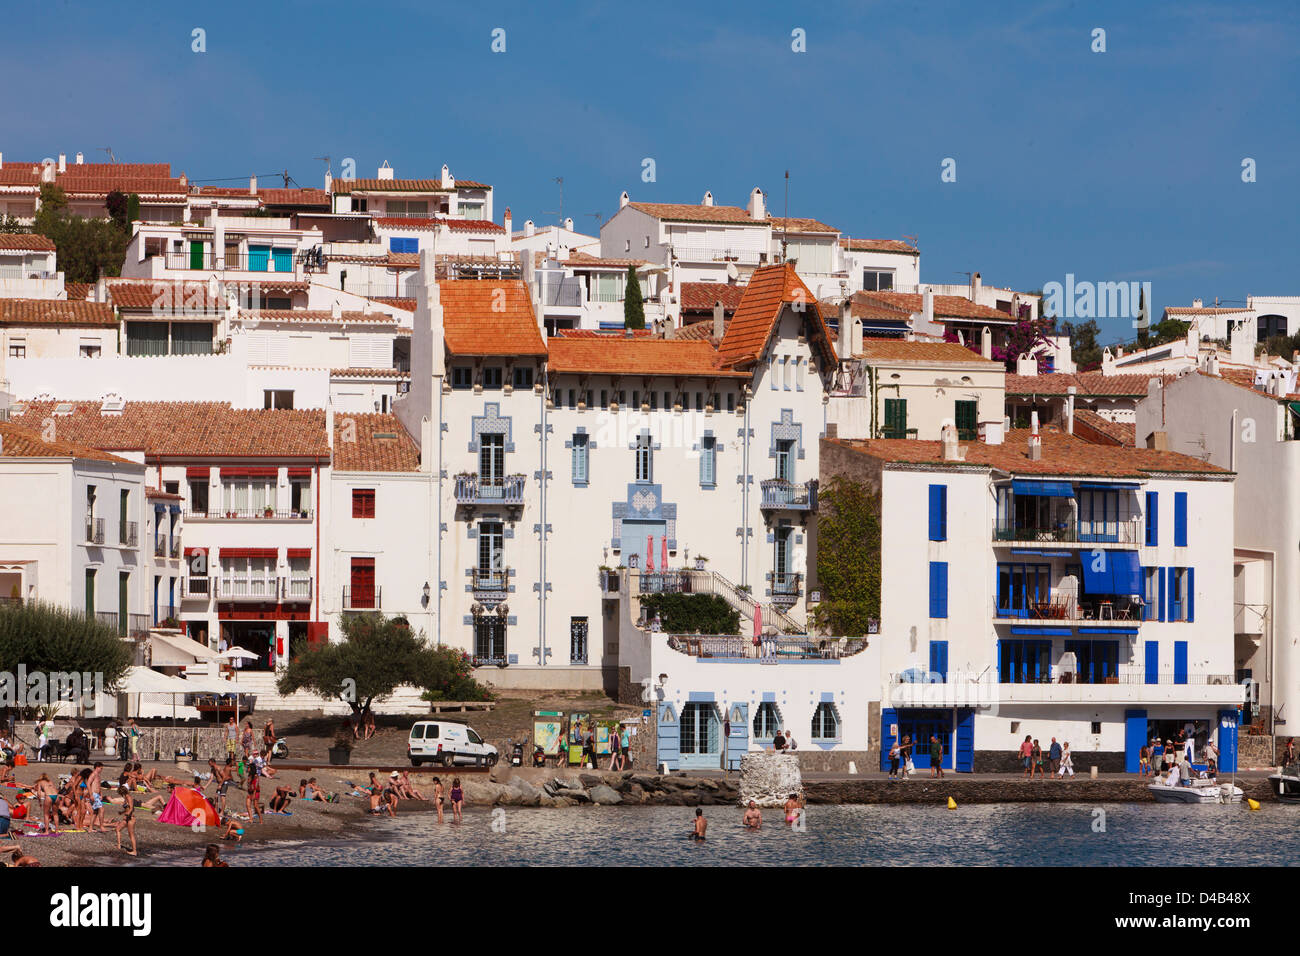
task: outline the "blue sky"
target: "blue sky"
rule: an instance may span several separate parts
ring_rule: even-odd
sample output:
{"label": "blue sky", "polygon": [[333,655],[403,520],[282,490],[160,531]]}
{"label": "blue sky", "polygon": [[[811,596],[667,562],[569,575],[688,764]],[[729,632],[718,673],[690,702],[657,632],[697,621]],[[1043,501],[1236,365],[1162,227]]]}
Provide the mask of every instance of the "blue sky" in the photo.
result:
{"label": "blue sky", "polygon": [[[763,187],[775,212],[783,208],[783,172],[791,171],[789,212],[830,222],[849,236],[919,237],[923,281],[963,282],[966,271],[979,270],[987,283],[1033,290],[1052,280],[1151,281],[1155,308],[1258,294],[1300,294],[1296,257],[1300,182],[1300,6],[1293,3],[823,3],[808,11],[790,3],[652,3],[455,4],[393,0],[370,3],[101,4],[57,0],[7,9],[0,147],[7,162],[77,152],[102,162],[106,145],[123,161],[168,161],[195,180],[237,179],[287,169],[300,185],[322,185],[325,157],[355,159],[360,176],[387,160],[400,176],[434,176],[445,161],[457,176],[494,184],[498,217],[510,205],[516,220],[554,221],[564,177],[564,212],[588,232],[615,211],[621,189],[642,200],[697,202],[707,188],[719,203],[742,204],[754,184]],[[1123,319],[1102,322],[1107,341],[1129,332]],[[956,183],[939,180],[943,159],[956,159]],[[193,29],[206,30],[206,53],[191,52]],[[1245,157],[1257,162],[1256,183],[1241,182]],[[492,53],[492,30],[505,29],[506,52]],[[656,182],[640,180],[645,157],[655,159]],[[1105,29],[1106,53],[1091,52],[1095,28]],[[806,31],[806,53],[791,50],[794,29]]]}

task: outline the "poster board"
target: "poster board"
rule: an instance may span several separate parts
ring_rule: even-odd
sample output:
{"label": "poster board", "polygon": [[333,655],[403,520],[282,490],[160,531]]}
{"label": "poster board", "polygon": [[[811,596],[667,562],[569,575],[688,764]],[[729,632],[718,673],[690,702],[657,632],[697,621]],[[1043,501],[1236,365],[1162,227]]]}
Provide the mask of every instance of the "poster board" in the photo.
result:
{"label": "poster board", "polygon": [[562,716],[543,716],[539,715],[534,717],[533,728],[533,740],[535,748],[540,747],[545,756],[555,756],[559,754],[564,743],[564,728]]}

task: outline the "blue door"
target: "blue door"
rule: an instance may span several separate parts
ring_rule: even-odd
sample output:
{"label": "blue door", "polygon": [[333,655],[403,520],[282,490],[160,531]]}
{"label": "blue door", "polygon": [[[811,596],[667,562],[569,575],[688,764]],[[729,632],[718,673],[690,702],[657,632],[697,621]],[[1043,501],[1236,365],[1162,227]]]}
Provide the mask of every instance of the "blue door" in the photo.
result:
{"label": "blue door", "polygon": [[248,267],[249,271],[267,271],[267,266],[270,254],[270,247],[266,246],[256,246],[250,245],[248,255]]}
{"label": "blue door", "polygon": [[715,704],[711,701],[696,700],[688,703],[683,707],[679,722],[679,749],[681,769],[722,769],[722,724]]}
{"label": "blue door", "polygon": [[658,764],[666,766],[669,771],[679,769],[680,758],[679,753],[678,722],[673,704],[661,702],[658,707],[658,723],[657,748]]}
{"label": "blue door", "polygon": [[1131,773],[1138,773],[1140,766],[1140,750],[1148,741],[1148,732],[1147,711],[1142,709],[1125,710],[1125,771]]}
{"label": "blue door", "polygon": [[898,711],[894,709],[881,709],[881,769],[887,771],[889,767],[889,752],[895,741],[898,722]]}
{"label": "blue door", "polygon": [[727,770],[739,770],[741,758],[748,752],[749,740],[748,703],[732,703],[728,710],[728,719],[730,723],[730,734],[727,740]]}
{"label": "blue door", "polygon": [[1219,711],[1219,729],[1218,738],[1219,760],[1218,767],[1219,771],[1236,772],[1238,759],[1238,713],[1235,709]]}
{"label": "blue door", "polygon": [[942,768],[949,769],[953,768],[953,715],[951,710],[901,709],[897,711],[900,740],[909,736],[913,745],[911,755],[916,768],[931,768],[929,747],[931,735],[937,736],[943,746]]}
{"label": "blue door", "polygon": [[956,731],[955,762],[955,769],[959,772],[972,772],[973,768],[974,737],[973,732],[974,708],[969,708],[958,709],[958,717]]}
{"label": "blue door", "polygon": [[272,250],[272,262],[274,267],[273,271],[280,273],[287,273],[293,271],[292,262],[292,250],[288,249],[277,248]]}
{"label": "blue door", "polygon": [[656,570],[660,570],[663,546],[661,541],[666,534],[666,521],[639,521],[623,520],[622,525],[622,552],[623,562],[629,567],[635,567],[643,571],[647,570],[648,560],[648,539],[653,539],[653,561]]}

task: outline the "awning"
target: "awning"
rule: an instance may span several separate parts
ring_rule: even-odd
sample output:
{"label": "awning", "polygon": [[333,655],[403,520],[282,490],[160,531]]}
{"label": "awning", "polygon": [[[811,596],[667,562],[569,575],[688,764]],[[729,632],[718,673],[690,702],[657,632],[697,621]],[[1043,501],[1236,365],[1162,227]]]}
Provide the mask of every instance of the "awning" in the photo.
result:
{"label": "awning", "polygon": [[189,693],[218,694],[232,694],[240,692],[240,686],[236,683],[217,676],[202,674],[187,674],[185,682],[189,689]]}
{"label": "awning", "polygon": [[179,694],[194,693],[193,688],[182,679],[163,674],[149,668],[133,665],[128,668],[125,676],[116,688],[119,693],[144,693]]}
{"label": "awning", "polygon": [[1074,493],[1072,485],[1069,481],[1038,479],[1022,479],[1013,479],[1012,489],[1015,494],[1034,495],[1052,497],[1073,497]]}
{"label": "awning", "polygon": [[1041,556],[1050,557],[1068,557],[1072,556],[1073,552],[1065,551],[1053,551],[1029,549],[1012,549],[1010,554],[1015,555]]}
{"label": "awning", "polygon": [[1131,490],[1140,488],[1140,484],[1136,482],[1082,482],[1078,485],[1081,489],[1096,490]]}
{"label": "awning", "polygon": [[1137,551],[1103,550],[1092,556],[1087,557],[1083,563],[1084,590],[1090,594],[1133,595],[1142,594],[1142,572]]}
{"label": "awning", "polygon": [[256,467],[222,467],[219,472],[222,478],[269,477],[276,477],[279,470],[275,467],[254,466]]}
{"label": "awning", "polygon": [[189,666],[199,661],[216,659],[217,653],[206,646],[186,636],[178,634],[163,634],[154,632],[149,637],[152,648],[152,659],[154,666]]}

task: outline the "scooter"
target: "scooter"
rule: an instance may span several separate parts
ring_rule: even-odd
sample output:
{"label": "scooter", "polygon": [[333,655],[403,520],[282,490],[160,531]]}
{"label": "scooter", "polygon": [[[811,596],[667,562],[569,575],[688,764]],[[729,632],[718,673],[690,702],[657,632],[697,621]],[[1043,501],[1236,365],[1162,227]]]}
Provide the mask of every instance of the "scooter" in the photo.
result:
{"label": "scooter", "polygon": [[535,747],[533,754],[533,767],[544,767],[546,762],[546,755],[542,747],[540,745]]}
{"label": "scooter", "polygon": [[521,767],[523,763],[523,754],[524,750],[522,742],[513,744],[510,761],[512,767]]}
{"label": "scooter", "polygon": [[289,755],[289,749],[286,740],[282,738],[276,740],[272,747],[271,754],[273,758],[287,758]]}

